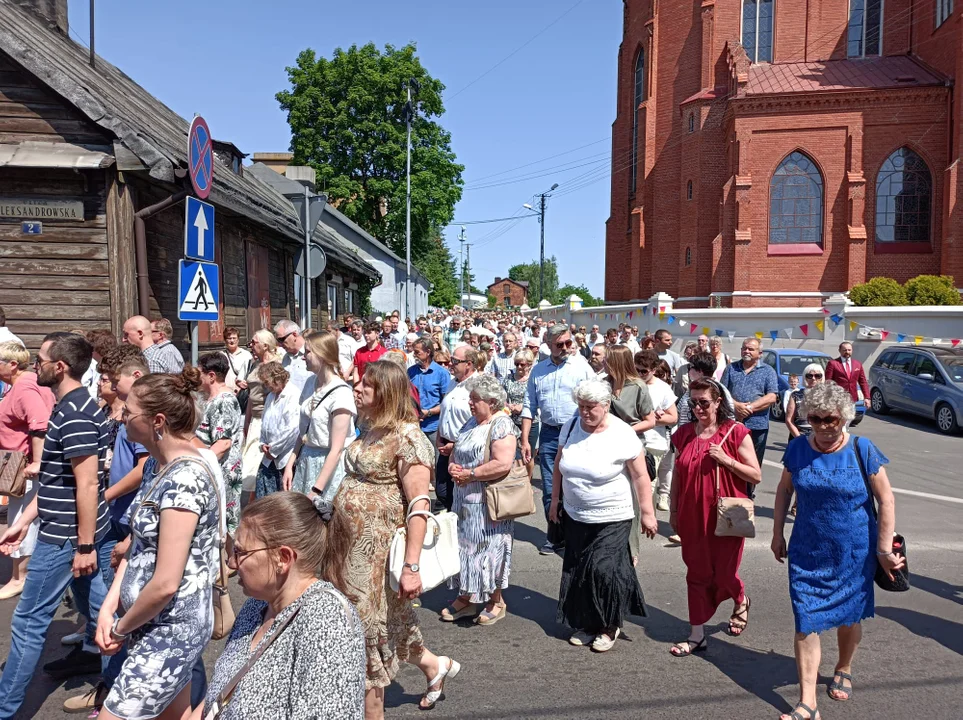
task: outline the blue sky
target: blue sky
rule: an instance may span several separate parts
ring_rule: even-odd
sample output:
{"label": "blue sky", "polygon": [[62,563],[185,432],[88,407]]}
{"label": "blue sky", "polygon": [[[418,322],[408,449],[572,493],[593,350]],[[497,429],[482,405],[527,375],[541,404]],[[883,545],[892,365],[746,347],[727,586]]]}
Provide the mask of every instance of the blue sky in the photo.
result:
{"label": "blue sky", "polygon": [[[621,33],[621,3],[613,0],[498,0],[476,3],[446,0],[369,0],[351,3],[236,0],[183,0],[143,1],[97,0],[96,50],[181,115],[204,114],[216,138],[232,141],[245,153],[288,150],[290,135],[286,120],[273,96],[287,85],[285,69],[306,46],[328,57],[336,47],[368,43],[401,45],[414,40],[425,68],[447,86],[442,124],[452,133],[453,147],[465,169],[466,192],[456,211],[456,221],[470,221],[527,214],[521,207],[556,182],[561,184],[547,211],[546,255],[559,257],[561,283],[585,284],[594,294],[602,295],[604,268],[604,226],[609,207],[610,132],[615,110],[617,49]],[[539,252],[538,222],[535,218],[468,227],[473,273],[482,288],[515,263],[537,260]],[[75,40],[88,41],[87,1],[70,0],[71,33]],[[449,245],[457,251],[458,226],[446,230]]]}

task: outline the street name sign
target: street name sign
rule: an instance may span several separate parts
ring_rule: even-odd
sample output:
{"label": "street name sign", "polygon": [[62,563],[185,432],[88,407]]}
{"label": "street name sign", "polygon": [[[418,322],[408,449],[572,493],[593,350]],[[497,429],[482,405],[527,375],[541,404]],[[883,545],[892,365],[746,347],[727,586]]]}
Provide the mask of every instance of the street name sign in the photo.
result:
{"label": "street name sign", "polygon": [[188,139],[188,166],[190,179],[196,195],[201,199],[205,199],[209,196],[213,183],[214,166],[212,140],[211,134],[205,120],[200,116],[195,116],[191,124]]}
{"label": "street name sign", "polygon": [[219,266],[212,263],[195,262],[191,260],[181,259],[179,263],[178,288],[178,318],[183,321],[219,321]]}
{"label": "street name sign", "polygon": [[213,205],[204,202],[188,195],[186,199],[185,214],[185,248],[184,253],[185,257],[202,261],[213,262],[215,257],[214,244],[214,231],[215,209]]}

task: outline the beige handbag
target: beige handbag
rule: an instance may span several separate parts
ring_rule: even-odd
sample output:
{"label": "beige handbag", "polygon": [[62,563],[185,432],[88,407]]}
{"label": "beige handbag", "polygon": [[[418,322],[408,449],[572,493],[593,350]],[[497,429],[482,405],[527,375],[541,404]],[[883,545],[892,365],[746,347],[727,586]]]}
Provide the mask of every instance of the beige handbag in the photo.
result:
{"label": "beige handbag", "polygon": [[[520,460],[516,460],[505,477],[498,480],[485,483],[485,500],[489,519],[493,522],[505,521],[527,516],[535,513],[536,509],[533,489],[525,466]],[[484,453],[483,464],[489,462],[492,431],[490,427]]]}
{"label": "beige handbag", "polygon": [[[720,497],[720,467],[717,461],[715,472],[715,493],[717,517],[715,535],[722,537],[754,538],[756,534],[754,520],[754,504],[751,499],[734,497]],[[721,447],[736,425],[733,424],[719,443]]]}
{"label": "beige handbag", "polygon": [[0,495],[18,498],[23,497],[26,489],[26,479],[24,472],[28,463],[27,454],[19,451],[0,451]]}

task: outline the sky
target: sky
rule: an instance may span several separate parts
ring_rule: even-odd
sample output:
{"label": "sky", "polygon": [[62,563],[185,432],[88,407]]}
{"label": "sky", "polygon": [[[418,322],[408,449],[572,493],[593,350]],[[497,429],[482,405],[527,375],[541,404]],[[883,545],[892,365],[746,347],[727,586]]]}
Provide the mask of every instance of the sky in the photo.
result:
{"label": "sky", "polygon": [[[367,0],[351,3],[244,0],[162,0],[142,1],[96,0],[96,50],[183,117],[203,114],[215,138],[232,142],[246,153],[289,150],[290,130],[274,94],[289,87],[285,70],[306,47],[329,58],[335,48],[373,42],[380,47],[415,42],[426,71],[445,84],[445,113],[438,121],[452,134],[452,147],[464,169],[465,192],[456,209],[455,224],[444,232],[450,248],[458,254],[460,222],[516,217],[513,221],[465,225],[476,286],[484,288],[514,264],[539,260],[539,228],[537,217],[522,207],[527,202],[537,207],[536,195],[559,183],[546,212],[546,257],[557,256],[561,284],[585,284],[592,293],[601,297],[604,278],[604,232],[609,210],[611,129],[616,107],[616,75],[622,3],[612,0],[492,0],[476,3],[447,0]],[[89,43],[88,1],[70,0],[71,35],[77,42]]]}

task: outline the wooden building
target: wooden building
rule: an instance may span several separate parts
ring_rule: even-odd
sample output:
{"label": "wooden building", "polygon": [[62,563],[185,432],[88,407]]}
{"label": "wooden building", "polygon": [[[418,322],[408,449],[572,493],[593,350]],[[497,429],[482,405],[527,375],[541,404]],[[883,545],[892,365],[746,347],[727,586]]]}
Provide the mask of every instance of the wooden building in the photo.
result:
{"label": "wooden building", "polygon": [[[5,1],[0,12],[0,305],[5,309],[10,329],[34,349],[47,332],[66,329],[87,330],[108,327],[119,336],[125,318],[138,313],[172,320],[177,345],[187,347],[187,325],[177,321],[177,270],[184,246],[184,211],[181,202],[145,217],[145,241],[138,248],[134,216],[190,186],[185,173],[188,123],[116,68],[73,42],[66,32],[66,0],[18,0],[19,7]],[[214,185],[209,200],[216,208],[215,240],[221,272],[221,323],[200,323],[201,343],[220,344],[224,325],[238,326],[243,338],[286,317],[296,318],[292,259],[303,243],[303,233],[292,205],[268,184],[245,172],[240,151],[229,142],[216,141]],[[329,258],[326,273],[315,281],[314,327],[328,319],[328,289],[336,279],[338,293],[381,282],[377,270],[354,252],[315,234]]]}

